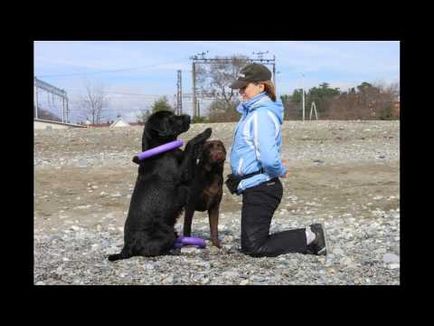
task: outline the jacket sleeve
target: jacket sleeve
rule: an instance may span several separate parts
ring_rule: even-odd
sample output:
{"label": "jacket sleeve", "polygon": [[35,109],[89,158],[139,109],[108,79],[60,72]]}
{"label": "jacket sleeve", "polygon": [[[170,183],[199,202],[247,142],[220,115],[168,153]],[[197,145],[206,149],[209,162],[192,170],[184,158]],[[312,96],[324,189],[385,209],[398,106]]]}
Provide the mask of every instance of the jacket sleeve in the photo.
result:
{"label": "jacket sleeve", "polygon": [[272,112],[265,110],[258,110],[254,115],[251,127],[252,127],[253,142],[257,159],[261,164],[265,172],[272,178],[282,176],[285,174],[286,170],[283,166],[280,157],[277,141],[277,137],[280,131],[280,124],[277,118]]}

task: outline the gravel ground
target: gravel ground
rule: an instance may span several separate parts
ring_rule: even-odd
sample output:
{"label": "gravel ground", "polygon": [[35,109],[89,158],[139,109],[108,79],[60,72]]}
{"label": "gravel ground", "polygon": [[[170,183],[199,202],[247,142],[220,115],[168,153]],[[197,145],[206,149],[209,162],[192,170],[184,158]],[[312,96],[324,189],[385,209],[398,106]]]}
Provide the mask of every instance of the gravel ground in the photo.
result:
{"label": "gravel ground", "polygon": [[[39,285],[65,284],[108,285],[370,285],[400,285],[399,143],[399,121],[329,121],[301,122],[289,121],[284,123],[282,156],[288,163],[290,176],[283,180],[284,196],[272,222],[271,232],[306,226],[313,222],[322,222],[326,227],[331,248],[327,257],[296,254],[288,254],[270,258],[253,258],[239,253],[241,196],[232,196],[225,187],[222,203],[219,230],[223,248],[219,250],[209,243],[209,228],[206,213],[196,212],[191,233],[207,240],[207,246],[204,250],[185,246],[179,255],[152,258],[136,257],[112,263],[105,259],[106,255],[119,252],[123,244],[123,227],[136,175],[136,165],[131,162],[131,156],[140,151],[141,127],[56,130],[35,130],[34,162],[35,166],[34,261],[34,284]],[[229,151],[235,123],[209,124],[213,129],[213,139],[221,139]],[[188,140],[209,125],[196,124],[181,139]],[[182,216],[175,227],[182,232]],[[226,162],[225,174],[230,172]]]}

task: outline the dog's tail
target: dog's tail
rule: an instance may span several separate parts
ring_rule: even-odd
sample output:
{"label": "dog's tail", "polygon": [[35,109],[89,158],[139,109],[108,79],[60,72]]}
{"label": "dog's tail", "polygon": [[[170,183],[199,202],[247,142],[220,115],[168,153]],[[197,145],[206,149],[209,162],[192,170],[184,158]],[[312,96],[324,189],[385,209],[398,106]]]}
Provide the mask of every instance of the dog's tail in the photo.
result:
{"label": "dog's tail", "polygon": [[117,254],[109,255],[108,258],[109,261],[114,261],[124,259],[130,258],[131,256],[132,255],[127,255],[123,250],[121,253]]}
{"label": "dog's tail", "polygon": [[118,260],[123,259],[122,255],[120,254],[112,254],[114,255],[109,255],[108,258],[109,261],[114,261]]}

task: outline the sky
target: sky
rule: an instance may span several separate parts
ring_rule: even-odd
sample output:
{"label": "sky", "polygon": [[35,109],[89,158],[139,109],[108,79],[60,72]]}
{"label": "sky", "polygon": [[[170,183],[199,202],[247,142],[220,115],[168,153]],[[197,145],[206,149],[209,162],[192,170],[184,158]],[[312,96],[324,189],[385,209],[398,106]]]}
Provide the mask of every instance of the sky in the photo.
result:
{"label": "sky", "polygon": [[[71,120],[75,122],[79,119],[77,109],[78,98],[84,91],[86,83],[103,86],[109,100],[106,110],[108,119],[115,119],[118,114],[129,121],[135,121],[138,113],[149,108],[155,100],[162,96],[167,96],[170,104],[174,105],[177,88],[177,69],[182,71],[182,93],[192,93],[192,56],[205,52],[206,59],[222,56],[244,55],[253,58],[258,58],[258,52],[265,52],[262,58],[271,59],[275,56],[276,62],[276,86],[278,95],[292,94],[293,90],[303,87],[309,89],[325,82],[344,91],[363,82],[391,84],[400,82],[400,41],[204,41],[34,41],[34,75],[44,81],[66,91],[70,100]],[[55,111],[62,105],[42,93],[40,101]],[[185,113],[191,113],[191,100],[185,99],[182,104]],[[205,101],[200,107],[206,107]]]}

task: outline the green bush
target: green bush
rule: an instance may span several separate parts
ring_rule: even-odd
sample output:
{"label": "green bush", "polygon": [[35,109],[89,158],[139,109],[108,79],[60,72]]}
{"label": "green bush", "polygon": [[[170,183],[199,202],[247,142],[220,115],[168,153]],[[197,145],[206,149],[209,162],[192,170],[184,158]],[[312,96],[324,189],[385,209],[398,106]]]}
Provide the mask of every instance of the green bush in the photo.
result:
{"label": "green bush", "polygon": [[205,123],[207,122],[207,118],[205,117],[196,117],[198,116],[194,117],[193,116],[192,123]]}
{"label": "green bush", "polygon": [[379,115],[379,119],[382,120],[391,120],[395,119],[394,115],[393,114],[393,107],[390,105],[381,110]]}

